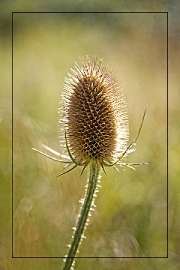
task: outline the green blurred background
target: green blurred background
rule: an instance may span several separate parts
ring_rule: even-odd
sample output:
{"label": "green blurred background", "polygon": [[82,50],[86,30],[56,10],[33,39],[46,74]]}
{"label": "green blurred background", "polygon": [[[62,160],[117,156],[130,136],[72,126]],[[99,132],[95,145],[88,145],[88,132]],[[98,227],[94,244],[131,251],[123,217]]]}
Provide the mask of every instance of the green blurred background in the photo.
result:
{"label": "green blurred background", "polygon": [[[148,107],[144,125],[136,146],[136,151],[127,157],[127,162],[137,162],[150,161],[149,165],[136,167],[136,171],[127,168],[119,173],[111,168],[106,170],[107,175],[102,174],[100,191],[96,200],[97,207],[85,232],[87,239],[81,243],[79,257],[98,257],[93,259],[76,259],[76,269],[177,269],[180,265],[178,229],[179,225],[178,190],[178,131],[176,125],[179,102],[176,73],[177,69],[177,46],[180,37],[171,33],[169,37],[170,61],[169,60],[170,73],[169,80],[172,86],[169,99],[170,123],[169,129],[170,139],[169,147],[171,154],[169,172],[172,177],[169,186],[169,259],[155,258],[131,259],[106,259],[101,257],[167,257],[167,135],[166,131],[167,117],[167,19],[166,14],[157,13],[85,14],[51,14],[18,13],[13,15],[13,69],[14,73],[13,80],[13,140],[14,144],[13,161],[13,208],[13,256],[18,257],[63,257],[67,252],[66,244],[70,244],[72,232],[71,228],[75,226],[80,207],[79,200],[84,194],[87,172],[79,179],[81,170],[77,169],[61,177],[57,178],[64,166],[48,159],[31,150],[32,146],[43,151],[42,144],[45,144],[61,153],[58,140],[58,108],[65,77],[77,60],[79,64],[79,56],[86,56],[103,58],[105,63],[112,67],[124,90],[128,106],[130,130],[130,141],[135,137],[141,121],[144,108]],[[61,269],[64,260],[60,258],[33,259],[17,258],[11,259],[12,250],[11,245],[12,228],[11,215],[11,93],[9,89],[11,85],[10,69],[11,61],[10,57],[11,43],[8,36],[11,25],[10,6],[3,4],[4,11],[1,21],[1,70],[3,74],[1,82],[2,95],[1,102],[1,131],[0,135],[1,145],[1,180],[0,269]],[[160,4],[146,7],[145,4],[130,7],[126,3],[118,8],[122,11],[147,11],[163,11],[174,8],[168,1],[166,6]],[[78,0],[76,6],[69,1],[65,4],[54,1],[51,5],[44,1],[45,6],[53,11],[68,10],[84,10]],[[118,1],[105,1],[106,10],[114,10],[118,5]],[[20,10],[24,12],[23,3],[19,1]],[[86,8],[91,10],[93,6],[87,2]],[[41,9],[42,5],[40,0],[36,10]],[[173,16],[171,15],[170,30],[173,24]],[[100,10],[103,6],[99,4],[96,10]]]}

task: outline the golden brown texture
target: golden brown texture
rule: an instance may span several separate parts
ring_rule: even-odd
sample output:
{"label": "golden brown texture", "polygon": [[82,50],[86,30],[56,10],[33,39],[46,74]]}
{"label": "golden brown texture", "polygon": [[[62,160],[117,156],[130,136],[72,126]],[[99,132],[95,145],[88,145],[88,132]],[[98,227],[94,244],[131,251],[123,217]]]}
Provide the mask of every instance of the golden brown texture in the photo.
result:
{"label": "golden brown texture", "polygon": [[62,105],[61,136],[65,137],[64,133],[66,132],[67,143],[73,157],[78,164],[88,164],[91,160],[95,160],[102,165],[103,161],[111,162],[117,158],[126,148],[128,140],[129,130],[128,125],[126,104],[124,98],[121,88],[114,76],[112,70],[108,70],[107,66],[102,66],[102,60],[98,61],[95,58],[92,62],[87,56],[86,59],[81,59],[82,67],[79,67],[76,63],[76,70],[72,70],[73,75],[69,74],[64,85],[64,96]]}

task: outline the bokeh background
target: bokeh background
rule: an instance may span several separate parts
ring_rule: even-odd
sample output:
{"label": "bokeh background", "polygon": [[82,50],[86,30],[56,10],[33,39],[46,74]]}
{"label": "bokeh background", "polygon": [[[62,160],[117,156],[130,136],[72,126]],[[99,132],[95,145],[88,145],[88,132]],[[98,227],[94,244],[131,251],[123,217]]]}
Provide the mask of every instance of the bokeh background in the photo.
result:
{"label": "bokeh background", "polygon": [[[2,95],[1,104],[1,191],[0,254],[1,258],[0,267],[4,269],[60,269],[63,264],[63,258],[47,258],[51,257],[63,257],[68,251],[66,245],[70,244],[72,232],[71,228],[75,226],[80,207],[79,201],[83,196],[86,183],[87,171],[80,177],[81,168],[57,178],[64,166],[46,158],[31,150],[32,146],[43,151],[42,144],[45,144],[61,153],[58,140],[58,109],[65,77],[76,61],[80,63],[79,56],[86,56],[103,58],[106,65],[112,67],[124,90],[128,106],[130,131],[130,142],[135,136],[139,127],[144,109],[148,108],[143,128],[136,146],[136,151],[127,157],[127,162],[140,162],[149,161],[149,165],[137,167],[135,171],[127,168],[119,173],[112,168],[106,169],[107,175],[102,174],[100,191],[96,200],[96,209],[85,232],[87,239],[83,241],[79,249],[81,257],[97,257],[89,259],[76,259],[76,269],[177,269],[180,265],[178,229],[179,225],[178,160],[178,136],[179,130],[176,124],[179,105],[177,70],[179,36],[171,33],[169,37],[169,50],[170,56],[169,67],[170,73],[169,80],[171,84],[169,96],[170,123],[169,127],[170,143],[170,163],[169,172],[171,179],[169,186],[169,258],[147,258],[151,257],[167,257],[167,251],[167,15],[163,13],[83,13],[58,13],[17,13],[13,15],[13,163],[13,210],[11,199],[11,93],[8,88],[11,83],[11,76],[8,72],[11,64],[10,54],[11,44],[8,37],[11,21],[7,14],[10,8],[4,4],[4,16],[0,19],[3,26],[1,33],[1,70],[3,74],[1,82]],[[153,11],[163,11],[174,8],[168,2],[166,6],[153,6]],[[173,20],[171,15],[170,30],[174,29],[174,33],[177,29],[173,27]],[[104,257],[145,257],[141,258],[102,258]],[[20,257],[12,259],[12,229],[13,231],[13,256]],[[54,2],[53,11],[62,6]],[[21,257],[48,257],[30,259]],[[117,2],[112,0],[114,8]],[[84,11],[77,5],[76,9]],[[13,229],[11,220],[13,212]],[[130,7],[124,5],[130,12]],[[107,9],[111,5],[107,2]]]}

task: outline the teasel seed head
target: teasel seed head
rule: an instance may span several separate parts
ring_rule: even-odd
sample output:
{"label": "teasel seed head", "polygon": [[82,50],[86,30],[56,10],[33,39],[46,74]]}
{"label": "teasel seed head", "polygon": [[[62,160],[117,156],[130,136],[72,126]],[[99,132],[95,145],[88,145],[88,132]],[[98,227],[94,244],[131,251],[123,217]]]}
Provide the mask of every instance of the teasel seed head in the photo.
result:
{"label": "teasel seed head", "polygon": [[86,58],[81,58],[81,67],[76,63],[75,67],[65,80],[62,102],[60,108],[60,141],[63,146],[68,145],[68,148],[76,164],[87,166],[91,160],[98,162],[102,166],[107,163],[113,163],[127,148],[127,144],[129,140],[129,129],[127,107],[122,88],[115,77],[113,71],[108,69],[108,67],[103,65],[103,61],[95,58],[91,61],[87,55]]}

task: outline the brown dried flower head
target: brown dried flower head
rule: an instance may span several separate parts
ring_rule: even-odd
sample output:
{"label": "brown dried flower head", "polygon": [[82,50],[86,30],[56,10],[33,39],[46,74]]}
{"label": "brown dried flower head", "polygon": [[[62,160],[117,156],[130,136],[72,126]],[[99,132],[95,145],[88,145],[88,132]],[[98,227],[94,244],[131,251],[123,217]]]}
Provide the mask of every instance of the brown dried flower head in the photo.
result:
{"label": "brown dried flower head", "polygon": [[107,66],[102,66],[102,60],[94,59],[92,62],[87,55],[86,59],[81,58],[82,67],[76,63],[75,70],[71,69],[72,74],[68,74],[68,78],[65,80],[63,96],[60,112],[60,133],[61,135],[60,140],[62,145],[68,149],[68,153],[76,165],[84,165],[85,168],[92,160],[100,163],[101,167],[112,164],[126,151],[129,138],[129,130],[127,108],[123,92],[114,75],[112,70],[109,70]]}

